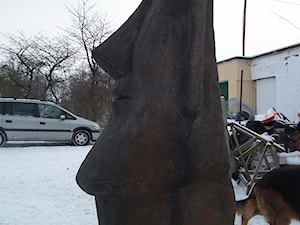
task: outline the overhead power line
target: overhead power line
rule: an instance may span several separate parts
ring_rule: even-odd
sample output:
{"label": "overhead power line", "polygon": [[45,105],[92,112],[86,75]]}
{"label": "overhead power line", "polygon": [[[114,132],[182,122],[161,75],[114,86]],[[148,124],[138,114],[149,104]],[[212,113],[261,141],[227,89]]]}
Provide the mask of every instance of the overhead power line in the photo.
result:
{"label": "overhead power line", "polygon": [[244,0],[244,4],[243,17],[243,38],[242,47],[243,45],[242,50],[242,55],[245,56],[245,46],[246,30],[246,21],[247,5],[247,0]]}
{"label": "overhead power line", "polygon": [[[263,6],[265,8],[275,15],[279,17],[281,19],[285,21],[298,30],[300,30],[300,28],[297,26],[292,22],[286,18],[280,15],[265,5],[259,1],[256,1]],[[280,0],[274,0],[277,1],[282,1]]]}
{"label": "overhead power line", "polygon": [[280,0],[273,0],[276,1],[289,4],[296,5],[300,6],[300,4],[298,3],[296,3],[288,1]]}

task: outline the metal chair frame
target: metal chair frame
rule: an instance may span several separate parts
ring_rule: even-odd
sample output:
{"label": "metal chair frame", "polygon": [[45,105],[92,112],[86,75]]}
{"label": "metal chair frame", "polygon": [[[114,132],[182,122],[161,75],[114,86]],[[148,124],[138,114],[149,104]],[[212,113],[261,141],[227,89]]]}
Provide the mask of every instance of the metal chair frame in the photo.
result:
{"label": "metal chair frame", "polygon": [[[285,152],[285,148],[280,145],[270,138],[267,138],[259,134],[236,122],[231,122],[227,124],[228,131],[232,136],[232,146],[236,146],[230,151],[233,151],[233,155],[238,164],[239,181],[243,182],[247,187],[247,194],[250,193],[256,181],[262,177],[266,173],[275,168],[280,168],[279,159],[277,155],[278,152]],[[258,163],[255,169],[251,169],[250,166],[252,163],[254,154],[259,153],[257,152],[261,151],[261,155],[259,157]],[[249,138],[244,144],[240,144],[238,139],[237,132],[247,135]]]}

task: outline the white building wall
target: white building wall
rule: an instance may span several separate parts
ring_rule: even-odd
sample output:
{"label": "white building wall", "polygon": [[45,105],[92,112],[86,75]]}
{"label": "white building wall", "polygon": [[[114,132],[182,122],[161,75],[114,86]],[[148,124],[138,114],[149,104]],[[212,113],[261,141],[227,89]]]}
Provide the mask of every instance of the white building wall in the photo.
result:
{"label": "white building wall", "polygon": [[[256,105],[258,115],[259,114],[264,113],[266,109],[273,107],[278,111],[282,113],[292,121],[297,121],[297,114],[300,109],[300,45],[292,47],[253,58],[251,62],[251,68],[252,78],[256,83],[257,92],[256,90],[257,107]],[[271,90],[273,85],[275,89]]]}
{"label": "white building wall", "polygon": [[266,112],[269,109],[276,106],[276,81],[275,77],[272,77],[268,78],[257,80],[256,85],[256,93],[257,105],[256,110],[258,114],[262,114]]}

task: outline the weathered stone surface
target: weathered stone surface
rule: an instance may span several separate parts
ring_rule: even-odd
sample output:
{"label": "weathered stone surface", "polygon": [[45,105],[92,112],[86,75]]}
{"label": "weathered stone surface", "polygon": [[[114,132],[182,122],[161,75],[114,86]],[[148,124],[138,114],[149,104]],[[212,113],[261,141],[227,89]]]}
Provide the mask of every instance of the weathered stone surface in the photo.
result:
{"label": "weathered stone surface", "polygon": [[234,214],[234,199],[230,179],[228,153],[225,140],[217,78],[212,20],[213,0],[144,0],[132,16],[106,41],[94,51],[94,56],[97,61],[116,81],[112,116],[107,127],[82,164],[77,175],[77,182],[82,189],[96,198],[99,221],[102,225],[192,225],[196,224],[211,225],[233,224]]}

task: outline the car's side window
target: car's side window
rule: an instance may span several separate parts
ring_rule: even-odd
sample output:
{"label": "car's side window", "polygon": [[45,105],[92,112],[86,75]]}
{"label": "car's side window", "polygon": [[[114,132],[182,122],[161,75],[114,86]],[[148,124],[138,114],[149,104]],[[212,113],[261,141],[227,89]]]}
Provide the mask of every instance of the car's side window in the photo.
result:
{"label": "car's side window", "polygon": [[4,115],[5,111],[4,113],[4,103],[0,102],[0,115]]}
{"label": "car's side window", "polygon": [[54,106],[45,104],[38,104],[38,106],[40,117],[45,118],[60,119],[60,117],[63,113],[64,112],[60,109]]}
{"label": "car's side window", "polygon": [[3,102],[2,105],[2,112],[0,112],[4,115],[13,115],[13,110],[12,103],[8,102]]}
{"label": "car's side window", "polygon": [[[13,115],[26,116],[32,116],[32,117],[36,116],[35,108],[35,104],[31,103],[17,103],[17,102],[12,104],[12,113]],[[7,113],[10,114],[11,114],[8,109],[8,106],[7,108]]]}
{"label": "car's side window", "polygon": [[64,111],[63,110],[65,117],[66,115],[66,119],[76,120],[75,119],[73,116],[68,113]]}

